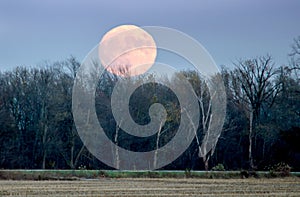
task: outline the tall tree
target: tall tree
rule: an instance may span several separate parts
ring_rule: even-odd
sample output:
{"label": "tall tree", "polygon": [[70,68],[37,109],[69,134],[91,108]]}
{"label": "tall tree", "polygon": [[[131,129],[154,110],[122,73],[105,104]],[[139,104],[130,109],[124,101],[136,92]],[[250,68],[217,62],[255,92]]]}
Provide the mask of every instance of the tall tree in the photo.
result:
{"label": "tall tree", "polygon": [[273,80],[275,76],[280,72],[275,67],[270,56],[265,56],[267,57],[262,57],[243,61],[239,61],[235,69],[232,73],[232,89],[236,98],[237,98],[236,103],[240,105],[242,104],[248,115],[249,125],[249,162],[250,168],[255,169],[253,154],[253,138],[255,134],[255,127],[259,124],[261,112],[264,103],[267,103],[269,107],[272,105],[279,91],[279,83],[274,83]]}
{"label": "tall tree", "polygon": [[56,128],[56,132],[58,136],[57,142],[61,156],[63,157],[66,163],[71,169],[75,169],[79,164],[80,158],[85,151],[86,150],[78,135],[73,118],[72,111],[72,90],[74,81],[80,64],[74,57],[71,57],[65,61],[61,62],[57,62],[55,65],[56,69],[56,73],[58,80],[55,86],[56,91],[55,92],[56,97],[55,100],[55,105],[54,107],[56,112],[55,116]]}

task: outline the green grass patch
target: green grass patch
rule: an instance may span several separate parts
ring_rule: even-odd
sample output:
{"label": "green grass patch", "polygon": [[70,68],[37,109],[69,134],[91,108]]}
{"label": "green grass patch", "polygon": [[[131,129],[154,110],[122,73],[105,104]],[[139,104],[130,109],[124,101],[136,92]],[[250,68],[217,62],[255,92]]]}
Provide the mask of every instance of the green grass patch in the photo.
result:
{"label": "green grass patch", "polygon": [[[279,177],[282,178],[281,174],[272,172],[264,171],[255,172],[241,171],[129,171],[107,170],[0,170],[0,179],[5,180],[70,180],[89,179],[112,178],[188,178],[223,179],[250,178],[275,178]],[[300,172],[291,172],[289,176],[296,177],[300,177]]]}

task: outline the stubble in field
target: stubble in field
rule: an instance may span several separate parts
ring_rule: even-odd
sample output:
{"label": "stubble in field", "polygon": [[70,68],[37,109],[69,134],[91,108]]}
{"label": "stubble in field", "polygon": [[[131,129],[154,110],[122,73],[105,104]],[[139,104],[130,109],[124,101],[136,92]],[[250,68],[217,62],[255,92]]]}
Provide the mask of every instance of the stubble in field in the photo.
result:
{"label": "stubble in field", "polygon": [[299,196],[300,192],[300,182],[299,178],[271,179],[143,179],[139,178],[133,179],[105,179],[91,180],[69,181],[10,181],[4,180],[0,181],[0,196]]}

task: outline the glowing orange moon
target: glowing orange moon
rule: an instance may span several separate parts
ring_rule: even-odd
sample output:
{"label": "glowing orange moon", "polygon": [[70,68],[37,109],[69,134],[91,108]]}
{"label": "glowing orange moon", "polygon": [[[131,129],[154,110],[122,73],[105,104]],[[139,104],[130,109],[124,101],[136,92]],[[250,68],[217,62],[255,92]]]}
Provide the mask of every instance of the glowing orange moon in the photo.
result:
{"label": "glowing orange moon", "polygon": [[145,31],[143,29],[133,25],[123,25],[114,28],[106,33],[103,37],[99,44],[98,51],[99,57],[102,65],[110,72],[117,75],[122,76],[134,76],[142,74],[146,72],[153,64],[155,60],[157,54],[157,50],[155,42],[151,35]]}

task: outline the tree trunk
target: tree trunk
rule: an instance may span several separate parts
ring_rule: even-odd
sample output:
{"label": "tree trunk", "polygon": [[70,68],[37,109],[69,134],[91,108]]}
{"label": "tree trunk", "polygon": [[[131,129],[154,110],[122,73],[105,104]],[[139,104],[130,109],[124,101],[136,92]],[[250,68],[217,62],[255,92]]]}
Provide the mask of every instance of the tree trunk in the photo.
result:
{"label": "tree trunk", "polygon": [[43,138],[43,158],[42,165],[42,169],[45,169],[46,168],[46,164],[47,148],[47,143],[46,145],[47,141],[46,142],[47,138],[47,132],[48,128],[46,124],[44,125]]}
{"label": "tree trunk", "polygon": [[120,162],[119,147],[118,140],[119,134],[119,130],[121,127],[122,122],[121,120],[120,125],[116,125],[116,131],[114,139],[116,145],[115,148],[115,159],[116,169],[119,169],[120,167]]}
{"label": "tree trunk", "polygon": [[249,121],[249,161],[250,169],[254,169],[254,165],[252,151],[252,146],[253,130],[253,111],[251,108],[250,112]]}
{"label": "tree trunk", "polygon": [[70,151],[70,165],[71,169],[75,169],[74,162],[74,145],[75,147],[74,139],[74,135],[72,138],[72,142],[70,143],[72,143]]}
{"label": "tree trunk", "polygon": [[205,166],[205,171],[208,171],[209,169],[209,163],[210,155],[206,155],[208,156],[203,157],[203,161]]}
{"label": "tree trunk", "polygon": [[163,121],[162,123],[161,121],[157,135],[156,144],[156,148],[154,156],[153,164],[154,170],[156,168],[157,164],[157,157],[159,146],[159,141],[161,133],[162,128],[163,124],[162,126]]}
{"label": "tree trunk", "polygon": [[46,151],[44,151],[42,165],[42,169],[45,169],[46,167]]}
{"label": "tree trunk", "polygon": [[[211,154],[214,151],[212,150],[207,152],[207,144],[208,142],[207,137],[211,131],[209,125],[212,123],[208,122],[210,123],[207,122],[212,120],[211,119],[210,117],[212,116],[211,111],[211,100],[214,95],[212,95],[210,100],[209,101],[207,112],[204,107],[204,100],[203,102],[204,96],[203,97],[204,92],[201,88],[201,93],[200,98],[198,98],[199,103],[201,112],[202,112],[202,124],[203,134],[205,135],[203,140],[202,143],[203,150],[202,151],[201,150],[201,148],[200,144],[198,144],[199,146],[199,152],[200,150],[201,151],[201,155],[203,157],[203,161],[205,166],[205,170],[208,171],[209,167],[209,162]],[[197,138],[197,143],[199,143],[199,142]],[[197,137],[197,134],[196,135]]]}

